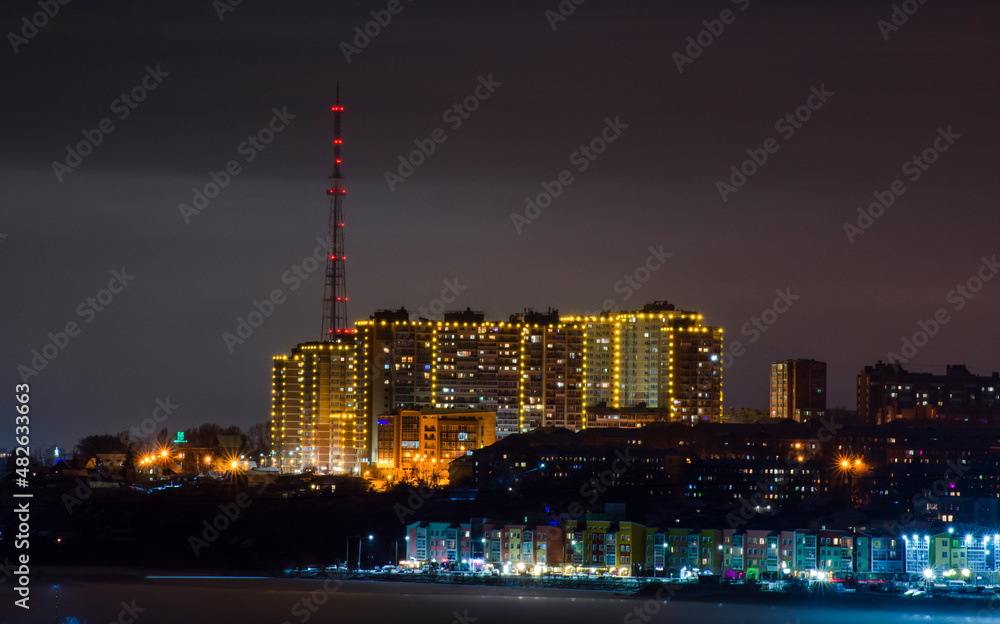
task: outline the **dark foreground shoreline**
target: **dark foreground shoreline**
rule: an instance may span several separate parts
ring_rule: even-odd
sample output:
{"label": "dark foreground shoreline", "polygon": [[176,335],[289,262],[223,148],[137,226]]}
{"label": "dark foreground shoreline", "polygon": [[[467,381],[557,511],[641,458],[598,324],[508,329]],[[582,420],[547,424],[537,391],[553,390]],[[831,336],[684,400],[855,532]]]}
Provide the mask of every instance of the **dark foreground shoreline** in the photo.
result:
{"label": "dark foreground shoreline", "polygon": [[258,573],[238,575],[229,570],[215,574],[203,571],[185,573],[176,571],[152,572],[123,568],[79,567],[40,567],[32,576],[32,582],[39,585],[77,587],[106,585],[155,587],[221,587],[254,591],[277,584],[286,591],[316,592],[333,590],[382,595],[448,596],[453,595],[511,597],[566,597],[662,604],[673,602],[718,606],[735,605],[794,608],[851,609],[903,613],[932,613],[956,616],[994,618],[1000,616],[1000,597],[967,595],[959,596],[908,597],[890,594],[839,592],[829,586],[806,592],[770,592],[739,585],[665,584],[641,581],[633,588],[601,586],[584,581],[555,585],[536,579],[512,577],[481,580],[498,582],[450,582],[427,575],[353,576],[306,578],[284,577]]}

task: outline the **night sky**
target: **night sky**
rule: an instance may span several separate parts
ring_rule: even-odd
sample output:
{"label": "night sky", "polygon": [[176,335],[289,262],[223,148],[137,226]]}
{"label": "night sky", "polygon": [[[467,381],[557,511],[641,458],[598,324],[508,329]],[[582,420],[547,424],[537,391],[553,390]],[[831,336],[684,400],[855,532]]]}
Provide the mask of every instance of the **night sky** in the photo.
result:
{"label": "night sky", "polygon": [[[799,357],[828,361],[829,405],[854,408],[856,372],[895,351],[928,319],[948,317],[905,366],[915,371],[943,371],[943,364],[963,363],[982,375],[998,369],[1000,279],[968,284],[967,296],[951,290],[999,270],[987,261],[999,254],[996,172],[1000,101],[1000,5],[990,2],[901,2],[895,20],[891,2],[582,2],[532,2],[245,2],[224,12],[222,2],[75,1],[34,29],[21,21],[41,11],[36,2],[8,1],[0,9],[3,78],[0,201],[3,389],[0,447],[13,447],[14,387],[53,334],[66,345],[31,375],[33,444],[71,446],[83,435],[128,429],[152,414],[157,398],[179,406],[163,424],[174,431],[206,422],[246,427],[269,418],[271,357],[320,335],[323,270],[293,274],[326,231],[335,83],[340,80],[344,119],[349,319],[358,320],[383,307],[435,310],[447,281],[460,292],[447,309],[472,307],[500,320],[527,307],[583,314],[610,304],[625,310],[659,298],[702,313],[744,348],[725,370],[725,406],[767,408],[768,362]],[[228,347],[223,338],[278,288],[281,302],[245,342]],[[374,16],[392,19],[369,41],[356,36]],[[217,195],[210,185],[231,160],[234,173]],[[525,204],[546,190],[557,196],[536,211]],[[888,205],[859,218],[880,193]],[[794,298],[770,313],[779,289]],[[399,157],[420,163],[404,178]],[[411,159],[417,141],[434,152]],[[195,189],[216,196],[194,206]],[[66,151],[84,142],[80,162]],[[59,337],[72,321],[78,335]],[[651,247],[666,258],[648,263]]]}

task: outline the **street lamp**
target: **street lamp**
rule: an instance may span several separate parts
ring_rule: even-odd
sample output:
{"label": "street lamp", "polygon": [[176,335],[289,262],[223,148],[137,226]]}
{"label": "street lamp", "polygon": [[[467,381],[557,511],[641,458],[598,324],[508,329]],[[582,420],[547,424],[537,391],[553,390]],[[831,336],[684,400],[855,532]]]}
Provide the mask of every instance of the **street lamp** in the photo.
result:
{"label": "street lamp", "polygon": [[[368,556],[369,568],[371,568],[372,554],[372,549],[373,535],[369,534],[368,536],[369,552]],[[359,550],[359,556],[360,554],[360,548]]]}

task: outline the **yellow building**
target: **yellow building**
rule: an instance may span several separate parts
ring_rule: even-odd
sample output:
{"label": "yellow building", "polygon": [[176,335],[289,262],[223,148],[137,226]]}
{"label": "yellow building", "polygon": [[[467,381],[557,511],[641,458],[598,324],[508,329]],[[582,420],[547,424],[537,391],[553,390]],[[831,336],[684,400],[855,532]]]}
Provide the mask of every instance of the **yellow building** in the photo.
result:
{"label": "yellow building", "polygon": [[475,450],[493,444],[496,440],[496,417],[494,412],[433,409],[402,410],[397,414],[382,415],[377,422],[378,431],[377,466],[379,476],[389,482],[399,479],[411,481],[435,481],[445,485],[448,481],[448,464],[454,460],[469,455]]}
{"label": "yellow building", "polygon": [[614,564],[621,576],[629,576],[645,564],[646,540],[646,526],[631,522],[618,522],[615,538],[615,549]]}
{"label": "yellow building", "polygon": [[274,356],[272,379],[272,409],[270,427],[275,463],[282,472],[360,473],[359,454],[361,437],[357,417],[356,393],[357,375],[354,364],[354,345],[350,342],[318,342],[299,344],[288,355]]}
{"label": "yellow building", "polygon": [[667,302],[653,302],[636,311],[617,312],[596,317],[562,317],[562,322],[583,333],[583,405],[592,406],[602,403],[611,408],[626,408],[642,404],[649,408],[669,409],[671,420],[683,422],[719,421],[722,413],[723,329],[703,325],[703,315],[692,312],[678,311]]}

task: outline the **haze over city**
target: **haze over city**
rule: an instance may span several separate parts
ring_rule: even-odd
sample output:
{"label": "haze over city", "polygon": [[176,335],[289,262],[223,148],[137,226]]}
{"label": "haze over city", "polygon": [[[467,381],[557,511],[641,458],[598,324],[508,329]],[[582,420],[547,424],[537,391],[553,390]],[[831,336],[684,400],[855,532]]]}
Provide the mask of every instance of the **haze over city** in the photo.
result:
{"label": "haze over city", "polygon": [[[208,2],[147,6],[125,1],[63,6],[35,36],[23,37],[21,18],[37,4],[17,1],[0,9],[4,32],[22,33],[2,60],[8,83],[0,192],[5,209],[0,247],[8,303],[0,310],[8,387],[21,382],[35,355],[72,321],[81,329],[30,381],[38,445],[71,447],[82,435],[128,429],[167,399],[179,406],[164,425],[177,430],[210,421],[247,427],[269,418],[271,356],[319,336],[324,271],[299,269],[325,236],[335,84],[339,81],[345,110],[344,157],[348,316],[353,323],[383,308],[428,309],[474,309],[501,320],[528,307],[582,315],[610,303],[623,311],[659,299],[699,313],[746,349],[725,370],[724,406],[767,408],[768,363],[798,357],[828,361],[828,405],[854,408],[856,373],[895,352],[943,308],[949,318],[905,366],[939,373],[945,364],[964,364],[981,376],[996,370],[998,283],[988,280],[967,297],[956,289],[996,272],[995,147],[998,137],[996,6],[989,2],[928,3],[890,30],[892,4],[853,3],[819,7],[743,0],[714,6],[586,2],[558,20],[536,3],[516,2],[497,7],[403,3],[368,44],[357,35],[381,4],[304,2],[282,7],[244,4],[222,11]],[[240,344],[223,339],[278,288],[283,296],[269,318]],[[233,162],[223,189],[207,202],[196,199]],[[727,8],[733,17],[718,34],[696,39]],[[78,162],[68,152],[83,140],[94,144]],[[4,430],[0,446],[13,446],[12,431]]]}

